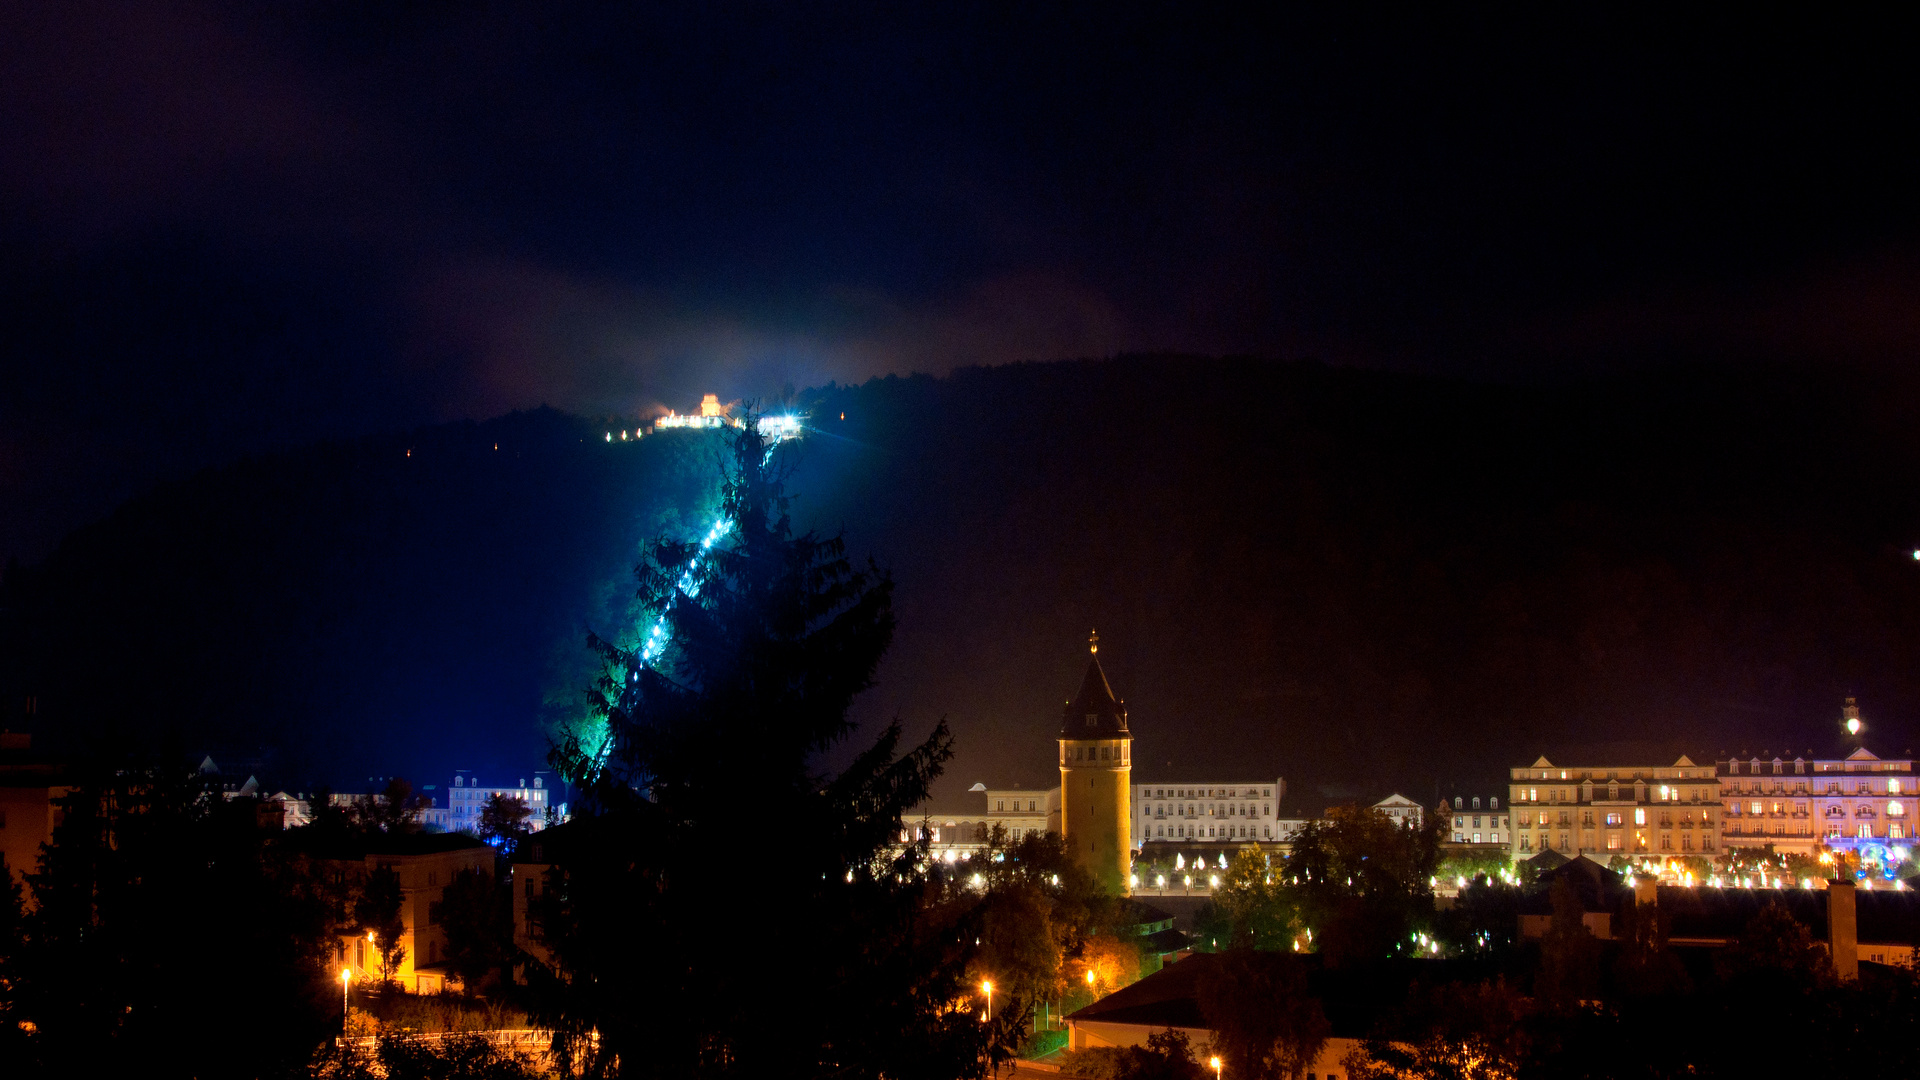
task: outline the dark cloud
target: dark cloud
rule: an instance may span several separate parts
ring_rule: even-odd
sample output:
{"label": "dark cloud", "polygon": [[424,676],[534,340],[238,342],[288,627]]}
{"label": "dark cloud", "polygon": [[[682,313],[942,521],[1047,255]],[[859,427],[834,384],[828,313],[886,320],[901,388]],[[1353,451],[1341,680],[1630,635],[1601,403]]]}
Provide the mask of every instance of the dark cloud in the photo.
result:
{"label": "dark cloud", "polygon": [[1835,19],[1748,24],[1603,11],[1378,16],[1344,9],[1217,13],[1131,6],[594,8],[30,2],[0,10],[0,232],[11,322],[0,409],[0,553],[38,554],[63,530],[154,479],[265,447],[547,403],[596,414],[686,403],[703,389],[764,398],[781,387],[967,364],[1166,348],[1528,377],[1681,356],[1903,365],[1911,355],[1919,146],[1901,103],[1915,96],[1905,28]]}

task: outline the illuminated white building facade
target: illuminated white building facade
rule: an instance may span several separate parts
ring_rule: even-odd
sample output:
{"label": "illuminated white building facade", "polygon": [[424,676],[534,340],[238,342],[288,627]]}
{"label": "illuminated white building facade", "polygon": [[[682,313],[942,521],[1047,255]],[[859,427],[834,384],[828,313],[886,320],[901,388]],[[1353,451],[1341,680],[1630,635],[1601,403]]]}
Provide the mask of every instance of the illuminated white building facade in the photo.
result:
{"label": "illuminated white building facade", "polygon": [[549,806],[550,790],[545,787],[545,776],[535,773],[530,787],[524,777],[514,786],[486,787],[462,771],[456,773],[452,785],[448,790],[448,818],[446,826],[448,831],[477,831],[480,815],[489,798],[495,795],[522,800],[529,809],[528,828],[536,831],[544,827]]}
{"label": "illuminated white building facade", "polygon": [[1059,790],[1016,789],[986,790],[986,823],[989,829],[997,826],[1005,829],[1009,840],[1017,841],[1029,835],[1048,831],[1049,813],[1057,817]]}
{"label": "illuminated white building facade", "polygon": [[1443,841],[1458,845],[1495,844],[1510,844],[1513,840],[1509,823],[1513,815],[1501,809],[1501,799],[1497,796],[1455,796],[1449,801],[1444,801],[1437,810],[1444,820],[1442,828]]}
{"label": "illuminated white building facade", "polygon": [[1397,824],[1417,830],[1424,824],[1424,808],[1416,801],[1396,793],[1372,805],[1372,809],[1378,810]]}
{"label": "illuminated white building facade", "polygon": [[1757,848],[1771,843],[1777,852],[1812,854],[1819,844],[1838,849],[1910,848],[1913,843],[1915,776],[1912,759],[1882,759],[1861,746],[1843,759],[1765,758],[1730,759],[1717,763],[1727,845]]}
{"label": "illuminated white building facade", "polygon": [[1208,841],[1233,840],[1274,842],[1281,840],[1278,810],[1286,789],[1283,778],[1264,781],[1152,784],[1134,785],[1131,798],[1137,822],[1133,832],[1135,849],[1150,841]]}

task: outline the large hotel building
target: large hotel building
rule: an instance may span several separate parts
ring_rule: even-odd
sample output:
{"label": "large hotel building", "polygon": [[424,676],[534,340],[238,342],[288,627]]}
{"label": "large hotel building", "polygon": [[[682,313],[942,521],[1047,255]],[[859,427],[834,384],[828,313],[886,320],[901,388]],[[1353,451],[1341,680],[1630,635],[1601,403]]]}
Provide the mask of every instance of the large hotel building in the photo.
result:
{"label": "large hotel building", "polygon": [[1841,756],[1737,756],[1703,767],[1684,756],[1668,766],[1558,766],[1543,756],[1529,766],[1510,770],[1510,809],[1513,815],[1512,857],[1518,862],[1550,849],[1568,856],[1586,854],[1604,862],[1613,856],[1711,856],[1728,848],[1773,846],[1776,852],[1811,854],[1821,845],[1837,849],[1904,848],[1912,844],[1916,781],[1913,758],[1882,759],[1858,743],[1862,726],[1854,699],[1848,698],[1842,715],[1850,749]]}
{"label": "large hotel building", "polygon": [[1697,765],[1684,755],[1671,765],[1559,766],[1542,756],[1530,766],[1510,770],[1509,807],[1513,822],[1512,857],[1518,862],[1550,849],[1571,857],[1584,853],[1603,863],[1613,856],[1715,854],[1718,850],[1720,791],[1714,767]]}
{"label": "large hotel building", "polygon": [[1912,844],[1915,777],[1912,759],[1881,759],[1863,747],[1842,759],[1730,759],[1720,763],[1720,781],[1725,807],[1725,843],[1731,846],[1773,845],[1777,852],[1811,854],[1818,844],[1845,850],[1876,846],[1906,847]]}

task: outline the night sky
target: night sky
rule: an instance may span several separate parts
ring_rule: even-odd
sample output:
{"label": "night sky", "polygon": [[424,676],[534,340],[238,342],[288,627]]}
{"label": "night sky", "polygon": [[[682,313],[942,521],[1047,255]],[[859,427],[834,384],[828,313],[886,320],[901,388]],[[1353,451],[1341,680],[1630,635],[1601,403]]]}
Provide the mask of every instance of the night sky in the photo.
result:
{"label": "night sky", "polygon": [[[1859,551],[1808,558],[1849,572],[1914,539],[1904,496],[1909,360],[1920,345],[1920,163],[1912,27],[1869,21],[1747,21],[1677,14],[1305,11],[1215,16],[1109,5],[660,7],[98,4],[8,4],[0,25],[0,557],[38,563],[71,531],[162,483],[256,455],[547,406],[586,418],[692,406],[702,392],[758,399],[880,375],[1152,351],[1252,358],[1241,382],[1150,404],[1219,416],[1274,408],[1261,366],[1303,360],[1550,398],[1473,407],[1489,417],[1572,409],[1589,383],[1675,370],[1795,372],[1761,399],[1829,403],[1730,431],[1777,449],[1846,429],[1835,416],[1868,402],[1887,466],[1837,458],[1783,489],[1803,501],[1767,549],[1784,560],[1838,508],[1829,479],[1876,504]],[[836,520],[904,570],[927,558],[913,529],[871,528],[837,503]],[[1867,675],[1833,670],[1787,695],[1755,689],[1773,724]],[[1667,503],[1620,501],[1619,550],[1658,531]],[[1660,471],[1661,444],[1624,439],[1618,486]],[[1066,599],[1017,651],[1092,619]],[[933,669],[920,639],[903,623],[904,675]],[[899,679],[886,701],[916,716],[970,707],[901,697]],[[1707,667],[1739,668],[1746,654],[1707,635],[1688,648],[1723,649]],[[1436,706],[1417,722],[1450,731],[1471,721]],[[1473,559],[1506,566],[1528,554],[1480,544]],[[1065,547],[1018,550],[1035,567],[1061,564]],[[1412,603],[1370,617],[1417,621],[1438,610]],[[1606,455],[1604,410],[1579,454]],[[1713,526],[1756,520],[1744,495]],[[1363,538],[1373,502],[1337,524]],[[1902,636],[1881,667],[1908,661]],[[1358,782],[1330,769],[1329,792]]]}

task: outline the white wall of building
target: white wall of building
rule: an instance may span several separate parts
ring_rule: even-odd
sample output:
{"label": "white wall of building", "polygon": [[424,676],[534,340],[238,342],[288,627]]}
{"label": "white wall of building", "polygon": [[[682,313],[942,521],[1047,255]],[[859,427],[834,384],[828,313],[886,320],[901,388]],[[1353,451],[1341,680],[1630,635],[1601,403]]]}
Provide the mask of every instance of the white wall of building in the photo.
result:
{"label": "white wall of building", "polygon": [[1202,841],[1279,841],[1279,804],[1286,790],[1283,778],[1266,781],[1194,783],[1143,783],[1132,787],[1133,831],[1135,848],[1149,841],[1188,839]]}
{"label": "white wall of building", "polygon": [[519,778],[514,786],[487,786],[463,770],[456,773],[451,787],[447,788],[448,804],[447,831],[476,831],[480,815],[488,799],[494,795],[522,799],[531,812],[528,822],[529,829],[536,831],[544,827],[551,791],[546,785],[546,775],[536,772],[530,786],[525,778]]}

